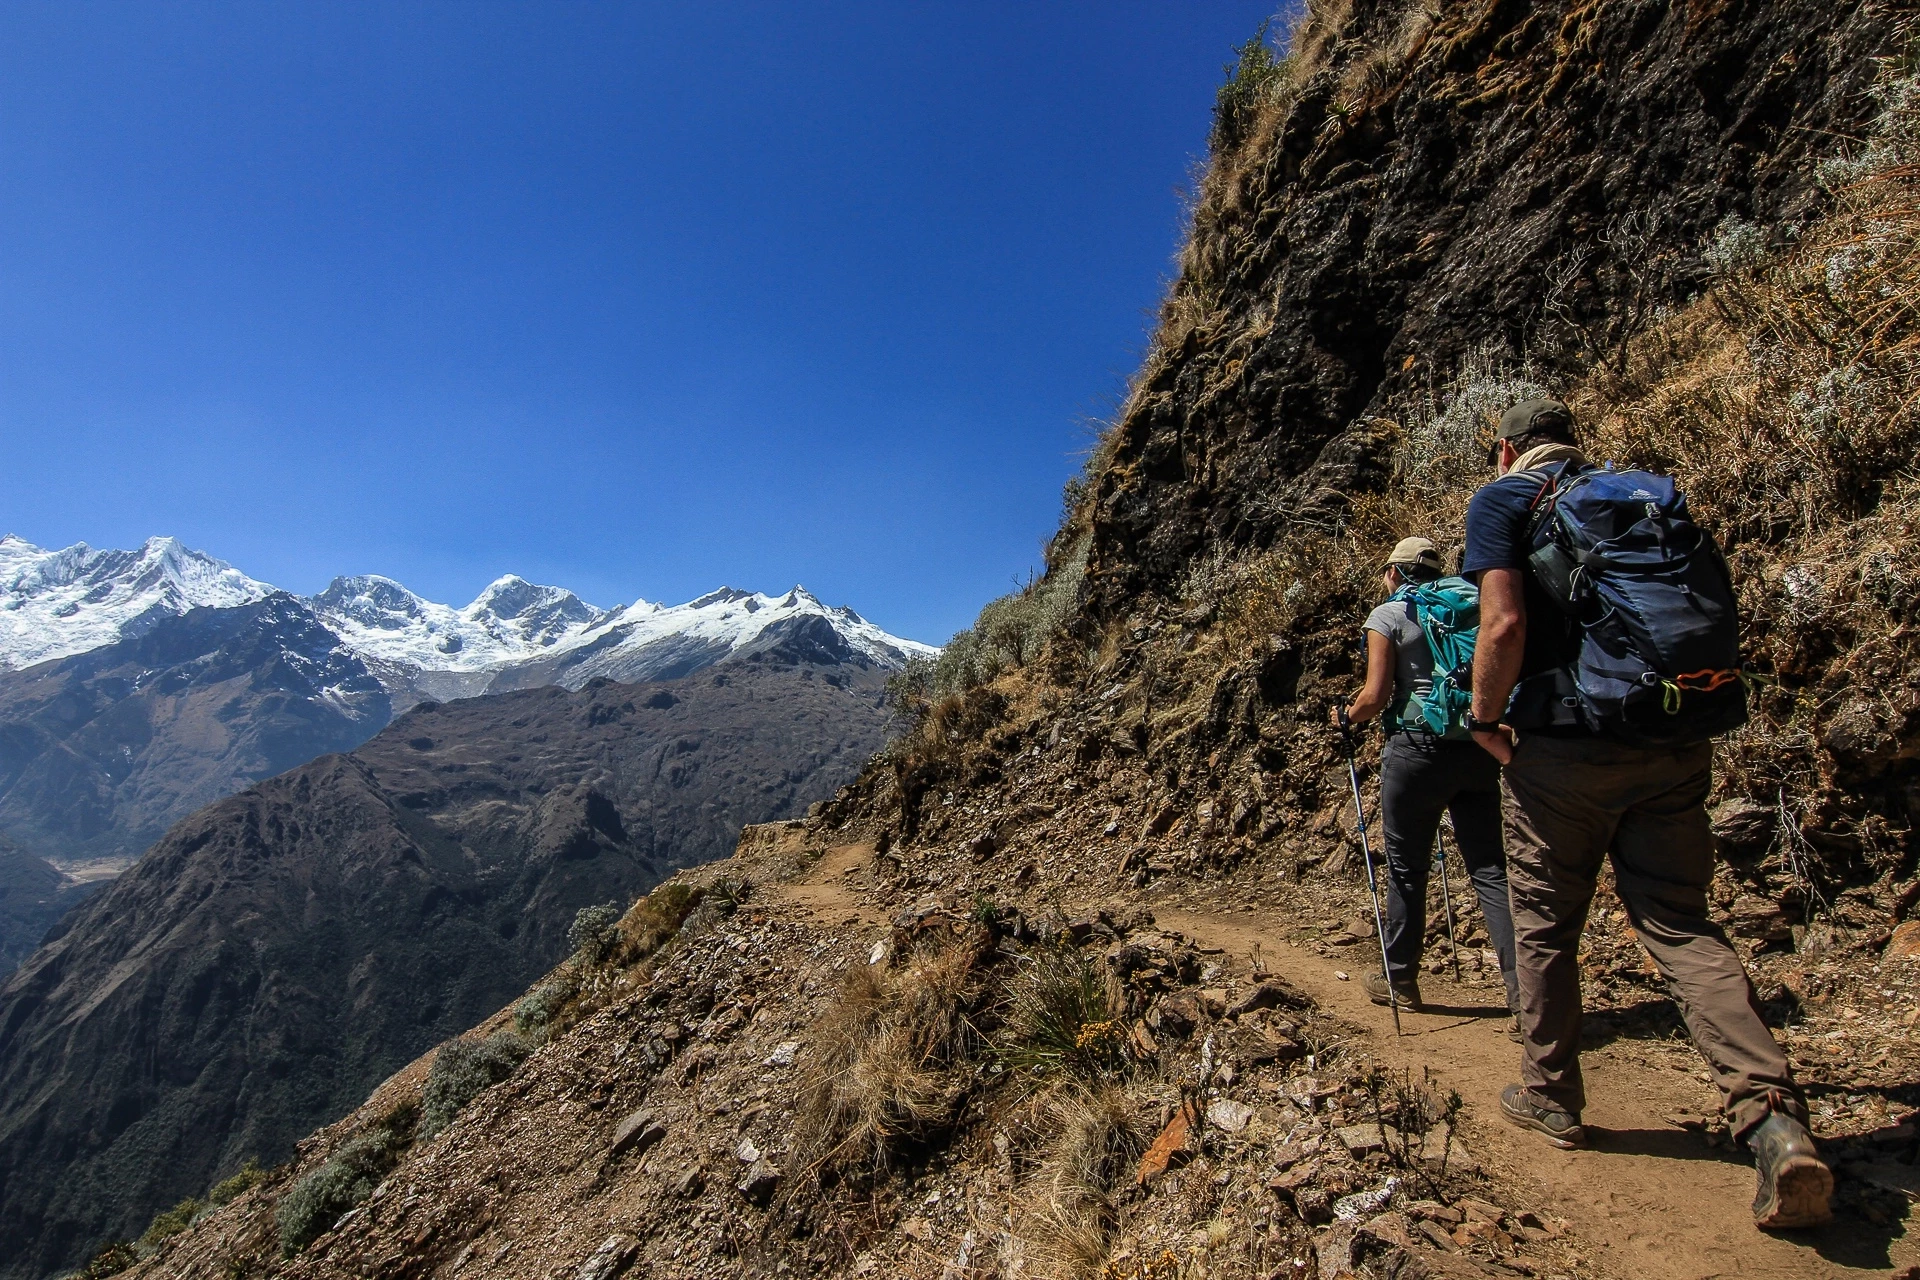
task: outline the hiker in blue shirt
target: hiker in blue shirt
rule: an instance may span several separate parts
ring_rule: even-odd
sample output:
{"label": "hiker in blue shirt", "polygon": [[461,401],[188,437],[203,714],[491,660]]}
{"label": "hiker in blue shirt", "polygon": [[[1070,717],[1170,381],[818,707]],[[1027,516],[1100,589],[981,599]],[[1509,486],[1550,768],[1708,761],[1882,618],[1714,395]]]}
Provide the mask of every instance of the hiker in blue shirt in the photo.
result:
{"label": "hiker in blue shirt", "polygon": [[[1382,757],[1380,805],[1385,832],[1389,888],[1385,921],[1386,973],[1369,973],[1362,983],[1374,1004],[1389,1004],[1388,982],[1398,1003],[1419,1010],[1418,968],[1424,940],[1429,877],[1441,815],[1451,813],[1454,839],[1470,874],[1499,963],[1510,1012],[1516,996],[1514,943],[1501,838],[1499,765],[1471,739],[1461,718],[1437,713],[1438,731],[1424,712],[1434,689],[1434,657],[1420,617],[1420,597],[1442,579],[1442,558],[1431,540],[1411,536],[1396,544],[1384,569],[1384,584],[1391,595],[1366,619],[1367,657],[1364,687],[1343,711],[1348,722],[1357,726],[1384,712],[1387,741]],[[1466,598],[1475,597],[1471,584],[1448,578]]]}
{"label": "hiker in blue shirt", "polygon": [[1807,1100],[1766,1020],[1741,956],[1712,915],[1710,892],[1718,857],[1705,803],[1714,792],[1712,739],[1747,720],[1735,590],[1720,547],[1694,521],[1672,478],[1641,470],[1594,466],[1578,446],[1572,412],[1560,400],[1525,400],[1504,412],[1488,460],[1498,475],[1471,498],[1465,522],[1464,572],[1481,592],[1468,730],[1503,767],[1505,840],[1511,874],[1511,914],[1519,946],[1522,1077],[1500,1093],[1504,1118],[1566,1149],[1585,1145],[1580,945],[1604,864],[1638,941],[1665,979],[1721,1094],[1727,1127],[1756,1157],[1754,1220],[1761,1229],[1795,1230],[1829,1222],[1834,1178],[1808,1128]]}

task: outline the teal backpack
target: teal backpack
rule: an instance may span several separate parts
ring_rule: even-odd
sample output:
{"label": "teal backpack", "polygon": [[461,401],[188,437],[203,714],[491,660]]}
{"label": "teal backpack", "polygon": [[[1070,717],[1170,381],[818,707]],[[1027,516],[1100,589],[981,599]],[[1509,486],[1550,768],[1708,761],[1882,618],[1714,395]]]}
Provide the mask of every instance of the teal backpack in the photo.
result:
{"label": "teal backpack", "polygon": [[1429,695],[1411,694],[1395,714],[1397,727],[1416,726],[1448,739],[1469,739],[1465,723],[1470,702],[1471,672],[1479,624],[1478,589],[1472,582],[1458,576],[1403,587],[1389,599],[1409,602],[1432,655],[1433,679]]}

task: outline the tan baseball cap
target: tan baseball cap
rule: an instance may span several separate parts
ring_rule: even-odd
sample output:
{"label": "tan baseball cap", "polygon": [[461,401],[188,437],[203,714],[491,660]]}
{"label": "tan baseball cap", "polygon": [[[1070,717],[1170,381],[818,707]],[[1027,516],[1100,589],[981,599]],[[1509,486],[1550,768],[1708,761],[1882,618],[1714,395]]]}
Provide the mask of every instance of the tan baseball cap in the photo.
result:
{"label": "tan baseball cap", "polygon": [[1444,563],[1441,554],[1435,544],[1425,537],[1414,536],[1403,539],[1397,543],[1387,560],[1388,566],[1417,566],[1437,573],[1442,572]]}

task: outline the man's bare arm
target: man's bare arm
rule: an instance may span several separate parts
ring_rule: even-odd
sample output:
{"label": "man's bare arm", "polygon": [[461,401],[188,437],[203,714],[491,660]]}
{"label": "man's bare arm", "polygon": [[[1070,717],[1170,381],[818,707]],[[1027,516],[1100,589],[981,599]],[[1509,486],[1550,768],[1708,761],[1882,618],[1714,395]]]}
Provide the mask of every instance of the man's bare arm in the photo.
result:
{"label": "man's bare arm", "polygon": [[[1525,648],[1526,626],[1523,569],[1493,569],[1484,571],[1479,578],[1480,624],[1474,657],[1471,714],[1475,720],[1499,721],[1518,678]],[[1512,757],[1512,740],[1509,733],[1475,732],[1474,739],[1504,764]]]}

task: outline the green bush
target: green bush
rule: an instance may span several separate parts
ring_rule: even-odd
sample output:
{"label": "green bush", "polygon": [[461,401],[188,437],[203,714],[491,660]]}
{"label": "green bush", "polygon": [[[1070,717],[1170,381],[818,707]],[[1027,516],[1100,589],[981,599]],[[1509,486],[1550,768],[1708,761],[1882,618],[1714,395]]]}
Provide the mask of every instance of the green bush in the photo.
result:
{"label": "green bush", "polygon": [[513,1032],[501,1031],[481,1041],[454,1039],[442,1047],[434,1059],[422,1094],[421,1135],[428,1138],[445,1128],[463,1107],[483,1090],[509,1077],[532,1051],[525,1041]]}
{"label": "green bush", "polygon": [[216,1184],[208,1194],[208,1203],[215,1207],[224,1206],[265,1179],[265,1172],[250,1157],[240,1170],[230,1177]]}
{"label": "green bush", "polygon": [[124,1271],[138,1261],[139,1256],[132,1244],[125,1241],[115,1241],[104,1246],[95,1254],[83,1271],[75,1273],[71,1280],[105,1280]]}
{"label": "green bush", "polygon": [[189,1198],[155,1216],[137,1243],[142,1250],[150,1250],[188,1228],[204,1207],[199,1199]]}
{"label": "green bush", "polygon": [[1271,20],[1263,22],[1255,36],[1237,49],[1235,62],[1224,67],[1226,79],[1217,92],[1211,146],[1216,155],[1234,151],[1249,135],[1261,109],[1278,98],[1287,82],[1288,65],[1285,59],[1276,57],[1269,40]]}
{"label": "green bush", "polygon": [[955,635],[935,660],[913,660],[889,681],[886,694],[896,711],[920,719],[934,703],[984,685],[1009,668],[1021,667],[1034,660],[1071,617],[1084,579],[1089,540],[1083,535],[1059,564],[1022,590],[989,602],[981,611],[974,626]]}
{"label": "green bush", "polygon": [[1011,982],[1006,1020],[996,1054],[1007,1066],[1036,1073],[1063,1073],[1082,1076],[1110,1075],[1125,1068],[1126,1030],[1119,1003],[1106,975],[1080,950],[1067,946],[1041,948],[1028,955],[1020,974]]}
{"label": "green bush", "polygon": [[292,1257],[335,1225],[348,1212],[366,1200],[404,1152],[410,1138],[411,1111],[400,1120],[398,1110],[378,1126],[345,1142],[327,1162],[298,1180],[276,1207],[276,1221],[280,1231],[283,1256]]}
{"label": "green bush", "polygon": [[582,908],[578,911],[568,931],[568,942],[574,953],[589,965],[597,965],[605,960],[618,936],[618,928],[621,912],[616,904],[610,902]]}
{"label": "green bush", "polygon": [[522,1034],[538,1042],[544,1042],[555,1017],[578,992],[578,985],[569,974],[562,972],[538,984],[515,1004],[513,1016],[516,1029]]}

